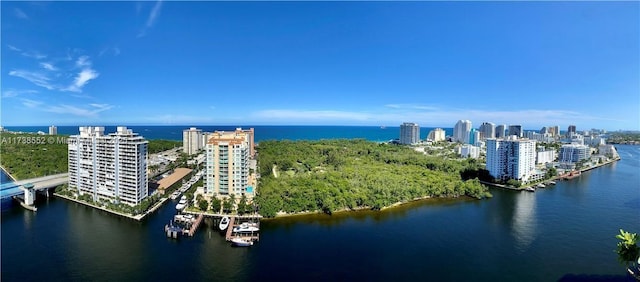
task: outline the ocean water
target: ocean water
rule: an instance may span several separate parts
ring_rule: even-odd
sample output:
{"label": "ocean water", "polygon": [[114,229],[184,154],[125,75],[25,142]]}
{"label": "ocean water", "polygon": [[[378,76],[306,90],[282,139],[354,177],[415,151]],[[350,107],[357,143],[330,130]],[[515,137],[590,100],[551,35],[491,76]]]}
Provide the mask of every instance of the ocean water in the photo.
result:
{"label": "ocean water", "polygon": [[[384,128],[377,126],[239,126],[243,128],[255,128],[255,142],[263,140],[308,140],[331,139],[347,138],[348,139],[358,138],[365,139],[372,141],[387,141],[399,138],[400,131],[400,127],[388,127]],[[192,126],[129,126],[127,127],[149,140],[160,139],[175,140],[182,141],[182,131]],[[15,127],[10,126],[5,128],[11,131],[34,132],[42,131],[48,133],[48,126]],[[195,126],[205,132],[212,132],[218,130],[230,131],[235,130],[236,126]],[[78,126],[59,126],[57,129],[59,134],[71,135],[78,134]],[[420,133],[421,139],[425,139],[432,128],[421,128]],[[117,126],[105,126],[105,133],[115,132]],[[443,128],[447,136],[452,135],[453,128]]]}

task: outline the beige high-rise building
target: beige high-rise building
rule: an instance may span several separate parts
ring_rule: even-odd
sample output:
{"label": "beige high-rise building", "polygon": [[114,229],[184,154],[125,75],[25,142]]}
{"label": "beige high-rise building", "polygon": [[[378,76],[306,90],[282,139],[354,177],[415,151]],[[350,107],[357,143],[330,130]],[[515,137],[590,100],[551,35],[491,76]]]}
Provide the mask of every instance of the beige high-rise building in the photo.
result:
{"label": "beige high-rise building", "polygon": [[209,139],[206,145],[206,163],[205,194],[222,195],[236,194],[234,195],[248,194],[252,196],[254,192],[253,188],[250,184],[250,178],[249,171],[250,161],[255,154],[254,147],[254,132],[253,128],[246,130],[239,128],[234,131],[217,131],[209,135]]}
{"label": "beige high-rise building", "polygon": [[190,127],[192,128],[183,131],[183,152],[190,155],[196,154],[201,149],[203,149],[204,145],[202,141],[202,130],[198,129],[194,127]]}
{"label": "beige high-rise building", "polygon": [[445,139],[445,131],[441,128],[437,128],[435,129],[430,131],[428,135],[427,139],[433,141],[433,142],[444,141]]}
{"label": "beige high-rise building", "polygon": [[57,135],[57,127],[53,125],[51,126],[49,126],[49,135]]}

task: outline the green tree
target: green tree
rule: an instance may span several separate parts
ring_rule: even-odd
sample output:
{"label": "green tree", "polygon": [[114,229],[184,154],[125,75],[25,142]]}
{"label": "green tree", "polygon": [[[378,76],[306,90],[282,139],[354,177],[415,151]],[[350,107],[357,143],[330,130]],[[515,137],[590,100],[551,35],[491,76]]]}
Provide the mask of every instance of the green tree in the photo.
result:
{"label": "green tree", "polygon": [[206,199],[200,198],[202,199],[198,200],[198,206],[202,211],[206,211],[209,205],[209,203]]}
{"label": "green tree", "polygon": [[238,204],[237,210],[238,214],[242,215],[248,212],[247,198],[246,197],[243,193]]}
{"label": "green tree", "polygon": [[637,233],[630,233],[620,229],[620,234],[616,235],[616,238],[620,240],[617,244],[616,252],[618,256],[619,261],[627,266],[637,261],[639,257],[640,253],[640,249],[637,245]]}
{"label": "green tree", "polygon": [[211,201],[211,209],[212,209],[214,213],[219,213],[222,207],[222,203],[219,199],[214,197]]}
{"label": "green tree", "polygon": [[223,211],[225,213],[231,213],[233,206],[232,201],[231,203],[230,199],[226,199],[222,201]]}

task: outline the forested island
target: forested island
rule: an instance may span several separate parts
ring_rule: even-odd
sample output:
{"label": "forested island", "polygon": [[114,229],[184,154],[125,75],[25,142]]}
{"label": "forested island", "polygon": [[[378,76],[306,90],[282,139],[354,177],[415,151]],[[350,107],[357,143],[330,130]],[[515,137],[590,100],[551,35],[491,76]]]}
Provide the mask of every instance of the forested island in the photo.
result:
{"label": "forested island", "polygon": [[416,199],[430,197],[453,197],[468,196],[480,199],[491,196],[487,188],[476,179],[468,179],[483,168],[473,159],[448,159],[441,156],[432,156],[417,152],[410,147],[358,140],[285,141],[261,141],[257,147],[259,172],[261,176],[258,194],[255,199],[263,216],[274,217],[279,213],[324,212],[330,214],[335,211],[368,208],[376,210]]}

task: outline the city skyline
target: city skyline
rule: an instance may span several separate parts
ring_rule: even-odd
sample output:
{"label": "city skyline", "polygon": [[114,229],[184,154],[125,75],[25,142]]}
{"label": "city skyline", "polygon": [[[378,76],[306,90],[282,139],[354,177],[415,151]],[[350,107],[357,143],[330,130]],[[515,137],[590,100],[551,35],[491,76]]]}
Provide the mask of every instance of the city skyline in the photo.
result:
{"label": "city skyline", "polygon": [[243,2],[239,3],[217,2],[2,2],[2,112],[2,126],[111,124],[112,125],[374,125],[397,126],[404,122],[415,122],[424,127],[453,127],[458,120],[465,119],[474,123],[521,124],[525,130],[557,125],[563,130],[574,124],[580,131],[595,128],[640,130],[640,77],[639,59],[640,39],[640,2],[522,3],[498,2],[340,2]]}

